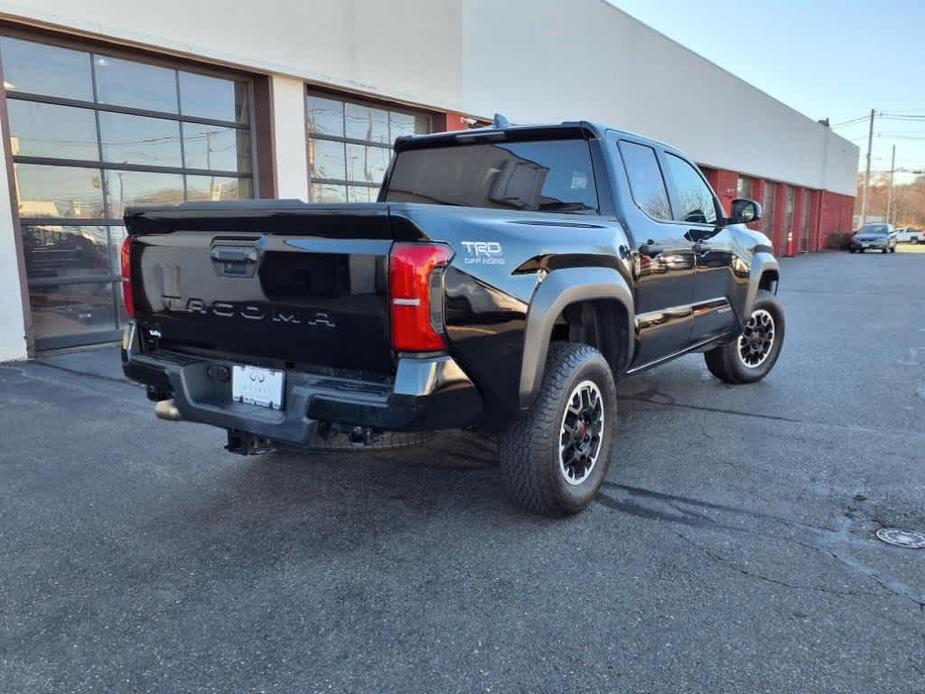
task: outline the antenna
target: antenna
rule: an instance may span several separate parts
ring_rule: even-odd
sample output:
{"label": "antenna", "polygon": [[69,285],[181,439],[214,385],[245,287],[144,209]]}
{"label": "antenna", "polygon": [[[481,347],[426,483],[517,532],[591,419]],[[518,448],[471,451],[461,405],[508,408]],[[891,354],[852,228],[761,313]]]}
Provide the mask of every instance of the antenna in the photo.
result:
{"label": "antenna", "polygon": [[493,127],[499,129],[507,128],[512,126],[512,125],[508,118],[502,114],[495,112],[493,120]]}

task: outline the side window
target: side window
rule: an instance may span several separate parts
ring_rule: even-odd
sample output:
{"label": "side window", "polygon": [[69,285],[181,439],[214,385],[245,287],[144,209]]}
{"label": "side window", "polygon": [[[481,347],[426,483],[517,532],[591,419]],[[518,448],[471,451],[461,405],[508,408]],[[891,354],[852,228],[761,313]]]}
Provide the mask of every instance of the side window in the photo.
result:
{"label": "side window", "polygon": [[676,204],[678,208],[674,211],[676,220],[685,222],[711,224],[717,221],[716,205],[711,191],[698,172],[686,161],[670,153],[666,153],[665,159],[670,177],[674,185],[677,198]]}
{"label": "side window", "polygon": [[627,141],[619,141],[619,147],[624,163],[634,201],[639,208],[651,217],[658,220],[671,220],[671,212],[665,183],[654,151],[651,147]]}

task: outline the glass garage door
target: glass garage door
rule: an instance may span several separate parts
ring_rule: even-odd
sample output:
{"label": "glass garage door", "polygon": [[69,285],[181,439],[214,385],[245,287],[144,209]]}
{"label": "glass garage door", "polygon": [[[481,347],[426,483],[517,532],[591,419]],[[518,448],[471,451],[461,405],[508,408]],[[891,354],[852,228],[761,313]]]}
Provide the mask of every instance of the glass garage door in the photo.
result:
{"label": "glass garage door", "polygon": [[32,332],[38,350],[115,340],[125,317],[119,287],[119,248],[125,232],[121,220],[125,206],[253,197],[250,86],[248,82],[60,46],[4,36],[0,38],[0,53],[9,118],[9,148],[13,158],[15,189],[31,308]]}
{"label": "glass garage door", "polygon": [[392,145],[398,136],[411,134],[425,134],[431,132],[432,123],[429,115],[346,101],[329,95],[321,95],[308,92],[306,96],[306,126],[309,173],[309,198],[311,202],[375,202],[391,156]]}

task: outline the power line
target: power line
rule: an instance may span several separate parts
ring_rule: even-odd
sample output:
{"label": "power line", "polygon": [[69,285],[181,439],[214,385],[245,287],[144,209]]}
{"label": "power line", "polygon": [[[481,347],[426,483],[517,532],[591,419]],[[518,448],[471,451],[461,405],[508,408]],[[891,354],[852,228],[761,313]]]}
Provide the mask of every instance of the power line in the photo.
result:
{"label": "power line", "polygon": [[867,121],[870,115],[865,115],[860,117],[851,119],[838,123],[830,125],[831,128],[838,128],[856,124]]}

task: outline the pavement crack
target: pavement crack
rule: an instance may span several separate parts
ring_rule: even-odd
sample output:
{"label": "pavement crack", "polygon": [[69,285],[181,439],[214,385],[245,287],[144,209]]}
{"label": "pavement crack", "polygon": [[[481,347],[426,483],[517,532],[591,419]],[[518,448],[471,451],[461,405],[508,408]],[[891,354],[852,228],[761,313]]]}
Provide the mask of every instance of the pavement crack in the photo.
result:
{"label": "pavement crack", "polygon": [[[603,485],[627,492],[629,499],[618,499],[599,492],[597,501],[605,506],[647,520],[658,520],[694,528],[702,528],[754,535],[763,539],[794,544],[830,557],[854,574],[858,574],[872,581],[889,595],[909,600],[925,612],[925,596],[899,581],[884,577],[852,554],[839,551],[839,546],[855,544],[861,541],[849,533],[850,518],[846,518],[834,529],[805,523],[756,511],[683,497],[605,481]],[[809,537],[803,540],[790,537],[782,537],[766,532],[721,522],[704,513],[694,511],[683,506],[748,517],[758,521],[772,522],[803,531]],[[884,593],[838,591],[825,588],[797,585],[751,572],[697,544],[677,530],[671,531],[717,561],[723,561],[740,572],[758,579],[794,588],[834,594],[873,597],[883,597]],[[637,502],[646,498],[657,500],[676,513],[671,513]]]}
{"label": "pavement crack", "polygon": [[744,576],[790,589],[828,594],[841,597],[882,597],[875,593],[855,591],[841,591],[828,588],[795,584],[746,569],[733,561],[711,551],[687,537],[683,533],[676,531],[671,532],[692,547],[696,549],[709,559],[725,566]]}
{"label": "pavement crack", "polygon": [[673,400],[667,401],[661,401],[645,397],[633,396],[624,396],[620,399],[667,407],[672,407],[691,410],[733,415],[775,421],[781,421],[798,424],[816,423],[782,416],[739,411],[730,409],[680,403]]}

